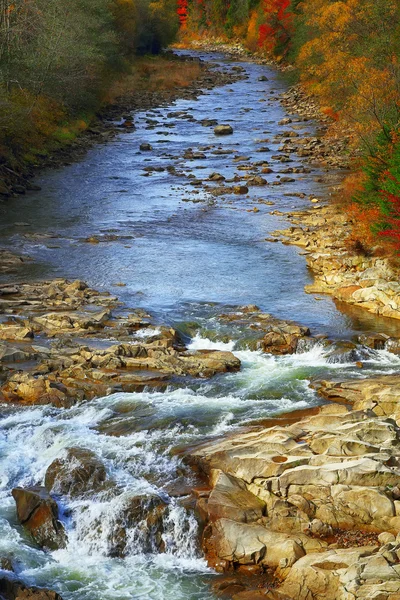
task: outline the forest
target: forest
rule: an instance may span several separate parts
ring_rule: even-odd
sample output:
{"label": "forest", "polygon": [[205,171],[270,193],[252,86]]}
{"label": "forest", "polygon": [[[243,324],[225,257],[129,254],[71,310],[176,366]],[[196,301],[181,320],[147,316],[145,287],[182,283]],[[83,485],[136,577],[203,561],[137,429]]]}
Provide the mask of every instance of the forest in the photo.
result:
{"label": "forest", "polygon": [[344,207],[360,225],[351,242],[367,250],[377,242],[392,249],[400,249],[400,144],[399,127],[400,105],[400,4],[395,0],[225,0],[180,0],[178,11],[187,37],[220,36],[227,39],[239,39],[249,50],[266,56],[280,63],[293,65],[295,77],[309,92],[318,98],[323,112],[331,118],[331,134],[350,138],[349,151],[353,157],[352,174],[347,179],[340,199]]}
{"label": "forest", "polygon": [[0,161],[13,165],[13,159],[35,162],[37,154],[45,152],[51,142],[67,142],[85,129],[114,81],[122,75],[129,73],[135,56],[139,54],[157,53],[174,39],[179,25],[175,0],[70,0],[63,2],[56,0],[0,0]]}

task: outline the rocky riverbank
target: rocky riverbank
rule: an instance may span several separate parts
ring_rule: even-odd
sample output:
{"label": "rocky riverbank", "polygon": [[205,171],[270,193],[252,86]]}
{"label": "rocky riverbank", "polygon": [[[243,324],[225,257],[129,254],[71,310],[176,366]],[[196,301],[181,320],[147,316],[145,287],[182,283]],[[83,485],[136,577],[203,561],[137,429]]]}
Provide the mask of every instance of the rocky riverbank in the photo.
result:
{"label": "rocky riverbank", "polygon": [[118,391],[129,392],[141,390],[146,386],[165,386],[173,379],[196,377],[210,377],[218,373],[237,371],[241,362],[230,352],[203,350],[188,352],[174,329],[156,322],[143,310],[130,310],[119,303],[116,297],[91,289],[82,281],[72,282],[60,279],[31,284],[4,285],[0,289],[0,303],[2,315],[0,325],[0,400],[4,402],[17,402],[23,404],[53,404],[57,406],[70,406],[77,401],[103,396]]}
{"label": "rocky riverbank", "polygon": [[[400,286],[398,280],[399,270],[395,260],[381,255],[375,250],[370,253],[356,247],[348,241],[357,226],[345,212],[337,201],[326,204],[326,197],[318,198],[310,197],[311,209],[280,215],[289,221],[292,227],[272,233],[285,243],[296,245],[302,248],[308,266],[314,275],[315,282],[305,288],[308,293],[327,293],[339,300],[367,310],[373,314],[396,319],[400,319]],[[327,136],[329,119],[322,116],[320,108],[298,85],[282,96],[281,101],[290,115],[294,113],[304,118],[312,118],[321,122],[320,137],[307,146],[305,151],[294,144],[292,140],[286,140],[286,151],[290,153],[294,152],[312,164],[322,165],[334,170],[349,169],[350,155],[345,152],[348,145],[348,138]],[[333,172],[324,179],[330,185],[329,194],[340,199],[341,176],[339,172]]]}
{"label": "rocky riverbank", "polygon": [[297,245],[302,248],[308,265],[315,277],[314,283],[305,287],[308,293],[327,293],[339,300],[367,310],[373,314],[396,319],[400,319],[400,285],[398,279],[398,269],[391,259],[380,256],[369,256],[364,253],[357,253],[347,247],[346,241],[354,224],[334,205],[322,206],[317,205],[309,210],[281,215],[290,221],[291,226],[287,229],[277,231],[273,233],[285,243]]}
{"label": "rocky riverbank", "polygon": [[[302,248],[308,266],[315,276],[315,282],[305,288],[308,293],[327,293],[339,300],[367,310],[373,314],[396,319],[400,319],[400,286],[398,282],[398,266],[393,259],[374,253],[360,251],[347,241],[356,226],[336,202],[325,203],[328,196],[340,197],[340,188],[344,173],[349,171],[351,155],[348,151],[349,135],[334,136],[328,129],[332,120],[322,113],[316,101],[297,84],[279,98],[287,113],[287,117],[281,122],[287,129],[281,136],[280,159],[289,160],[296,156],[313,166],[323,167],[326,172],[321,181],[328,189],[323,197],[310,196],[310,210],[283,213],[276,210],[272,213],[290,221],[290,228],[276,231],[267,241],[276,241],[280,239],[285,243],[296,245]],[[261,56],[251,54],[239,44],[229,44],[218,40],[193,42],[193,46],[212,51],[219,50],[233,57],[268,64]],[[299,118],[302,123],[311,119],[318,122],[318,135],[311,138],[298,133],[293,127]],[[293,171],[289,166],[287,171],[290,175]]]}
{"label": "rocky riverbank", "polygon": [[[156,89],[146,90],[143,85],[127,90],[102,107],[94,117],[90,126],[86,129],[72,142],[52,147],[36,157],[34,165],[23,163],[11,166],[6,164],[0,165],[0,202],[4,202],[30,191],[38,191],[38,186],[32,182],[32,178],[45,168],[58,168],[82,159],[86,153],[94,144],[107,142],[123,132],[131,132],[135,127],[134,119],[135,112],[169,105],[178,99],[195,99],[200,95],[216,86],[225,85],[239,79],[241,74],[232,70],[224,69],[213,70],[200,60],[194,57],[178,55],[168,52],[159,60],[173,61],[164,68],[171,69],[173,64],[177,63],[176,70],[185,69],[185,64],[196,63],[199,68],[199,75],[192,81],[187,82],[183,85],[161,85]],[[146,73],[145,79],[151,79],[151,66],[150,73]]]}
{"label": "rocky riverbank", "polygon": [[306,417],[294,424],[240,432],[201,446],[189,453],[187,460],[208,475],[209,487],[193,491],[197,497],[196,510],[204,524],[203,545],[209,564],[218,570],[240,574],[245,568],[249,574],[273,573],[276,586],[275,590],[243,591],[233,594],[234,600],[263,598],[303,600],[353,600],[360,598],[396,599],[400,597],[400,492],[399,488],[400,466],[398,458],[400,431],[389,408],[394,406],[400,377],[394,376],[387,380],[383,400],[376,400],[373,391],[381,387],[382,381],[355,382],[322,386],[324,396],[329,398],[363,396],[353,408],[332,404],[320,408],[318,414]]}

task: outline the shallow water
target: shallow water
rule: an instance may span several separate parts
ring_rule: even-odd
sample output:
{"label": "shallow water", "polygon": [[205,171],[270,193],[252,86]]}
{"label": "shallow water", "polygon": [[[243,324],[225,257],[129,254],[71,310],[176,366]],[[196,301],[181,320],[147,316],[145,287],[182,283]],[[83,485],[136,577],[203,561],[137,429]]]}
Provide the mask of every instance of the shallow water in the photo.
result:
{"label": "shallow water", "polygon": [[[327,298],[317,300],[303,291],[304,283],[312,282],[303,258],[295,248],[265,243],[264,239],[275,229],[286,225],[285,221],[269,214],[273,209],[285,210],[309,206],[309,200],[284,195],[293,192],[320,196],[325,192],[324,185],[315,181],[322,173],[318,170],[294,176],[298,181],[275,187],[252,187],[249,197],[234,196],[223,201],[191,186],[188,177],[173,176],[167,171],[144,176],[143,168],[150,166],[175,166],[178,171],[205,179],[215,170],[230,178],[241,163],[233,163],[234,156],[245,156],[255,161],[268,160],[276,172],[266,178],[275,181],[282,167],[301,165],[301,160],[294,159],[293,163],[275,163],[270,157],[277,154],[280,143],[272,141],[276,133],[290,130],[292,126],[277,126],[286,114],[275,97],[288,86],[276,72],[266,67],[250,63],[237,63],[245,68],[248,79],[208,91],[196,101],[178,101],[172,106],[135,115],[136,132],[122,134],[112,142],[94,147],[84,160],[61,169],[46,172],[36,179],[43,189],[0,207],[0,234],[2,241],[27,252],[35,259],[35,266],[28,265],[21,277],[80,277],[95,287],[112,288],[113,284],[123,282],[127,287],[113,289],[123,298],[165,315],[188,302],[213,302],[237,304],[254,303],[278,316],[303,321],[323,331],[345,332],[352,326]],[[199,122],[206,118],[216,119],[221,123],[231,123],[234,129],[233,136],[215,137],[212,127],[203,127]],[[214,145],[204,153],[206,158],[192,161],[182,158],[186,149]],[[93,235],[103,236],[108,233],[122,238],[116,242],[104,242],[94,245],[81,241]],[[293,124],[302,127],[301,132],[315,133],[315,124],[308,122]],[[186,110],[196,121],[166,115]],[[234,155],[216,155],[211,153],[220,147],[235,151]],[[149,142],[155,150],[149,153],[138,151],[142,142]],[[207,60],[223,65],[231,62],[212,54]],[[146,122],[149,117],[160,123],[152,129]],[[259,204],[258,199],[275,202],[274,206]],[[266,73],[270,82],[259,82],[258,78]],[[203,203],[183,202],[187,199],[205,199]],[[255,206],[260,209],[258,213],[246,212]],[[268,152],[257,152],[267,146]]]}
{"label": "shallow water", "polygon": [[[297,248],[263,241],[282,221],[268,213],[273,209],[287,210],[307,206],[310,201],[284,195],[293,191],[321,197],[325,192],[318,169],[307,175],[295,175],[297,182],[277,187],[252,188],[248,197],[216,199],[190,185],[190,179],[162,172],[143,177],[144,166],[175,166],[178,170],[204,178],[215,171],[231,177],[236,168],[231,155],[212,155],[214,148],[205,151],[205,159],[191,161],[181,158],[188,147],[219,145],[256,160],[271,160],[279,145],[272,140],[276,132],[289,129],[276,124],[286,115],[278,102],[270,100],[272,88],[277,95],[287,84],[270,68],[243,62],[248,79],[207,92],[196,101],[177,101],[173,106],[135,115],[136,132],[122,134],[109,144],[94,147],[82,162],[42,174],[37,180],[43,189],[0,207],[0,234],[2,243],[27,252],[36,260],[20,278],[64,276],[85,279],[91,286],[111,289],[131,306],[142,306],[185,331],[185,323],[195,322],[199,328],[189,347],[232,350],[242,360],[242,372],[217,377],[210,381],[170,387],[167,391],[112,395],[62,411],[48,406],[23,410],[0,406],[0,555],[14,554],[18,575],[27,582],[59,590],[64,600],[127,600],[143,598],[154,600],[210,600],[214,597],[209,583],[216,577],[206,566],[198,547],[196,521],[192,513],[170,493],[170,485],[181,478],[190,483],[191,477],[173,448],[190,445],[283,412],[314,406],[322,402],[308,385],[313,378],[336,376],[354,377],[399,371],[400,359],[384,351],[376,352],[359,348],[355,356],[336,358],[322,344],[288,358],[270,356],[246,349],[246,332],[230,325],[222,326],[216,317],[227,305],[255,304],[278,317],[294,319],[332,337],[351,337],[357,330],[386,329],[385,321],[340,312],[330,298],[306,295],[302,288],[312,279]],[[80,446],[97,452],[120,491],[112,500],[101,495],[83,500],[58,498],[70,542],[65,550],[46,554],[33,546],[16,523],[15,508],[10,492],[14,486],[42,483],[48,465],[68,448]],[[139,524],[128,531],[129,553],[125,559],[109,558],[110,534],[128,499],[138,494],[158,495],[170,503],[164,519],[165,554],[156,554],[146,544]],[[220,123],[232,123],[235,134],[220,140],[198,121],[216,117]],[[93,245],[83,241],[87,236],[111,234],[122,238]],[[187,110],[197,121],[193,122],[167,113]],[[227,65],[231,64],[220,55],[208,55],[206,60]],[[140,142],[152,143],[154,152],[139,153]],[[155,129],[148,129],[147,118],[160,120]],[[258,203],[259,198],[276,202],[273,207]],[[281,166],[278,162],[269,180],[274,181]],[[306,122],[304,131],[314,132],[315,124]],[[257,149],[267,144],[270,151],[258,154]],[[257,81],[265,73],[270,81],[266,83]],[[126,287],[112,288],[116,282],[124,282]],[[358,359],[365,365],[362,371],[355,365]],[[187,199],[203,199],[198,203],[181,201]],[[247,212],[256,205],[259,213]],[[271,138],[269,143],[256,140]]]}

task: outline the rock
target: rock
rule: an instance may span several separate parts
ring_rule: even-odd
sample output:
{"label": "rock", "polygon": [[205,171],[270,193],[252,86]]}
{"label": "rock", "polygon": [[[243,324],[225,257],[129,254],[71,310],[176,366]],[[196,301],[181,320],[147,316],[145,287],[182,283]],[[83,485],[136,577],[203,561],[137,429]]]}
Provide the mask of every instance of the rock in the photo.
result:
{"label": "rock", "polygon": [[29,352],[25,352],[19,348],[11,347],[0,345],[0,362],[7,363],[12,363],[21,362],[29,359],[30,355]]}
{"label": "rock", "polygon": [[8,571],[13,572],[14,570],[12,559],[7,557],[4,557],[0,559],[0,569]]}
{"label": "rock", "polygon": [[156,495],[138,495],[127,500],[117,516],[115,520],[115,526],[110,536],[109,543],[109,549],[110,556],[117,557],[125,557],[128,551],[129,530],[136,529],[141,542],[141,551],[145,553],[164,552],[165,546],[162,536],[164,532],[163,516],[167,510],[168,505],[163,499]]}
{"label": "rock", "polygon": [[305,554],[300,538],[292,538],[286,534],[273,532],[260,525],[239,523],[226,519],[220,519],[212,525],[212,537],[216,553],[218,557],[229,562],[244,564],[262,564],[268,567],[277,568],[283,558],[287,567],[292,565]]}
{"label": "rock", "polygon": [[[78,401],[106,395],[116,391],[134,392],[143,390],[145,386],[159,387],[172,377],[210,377],[219,373],[238,371],[241,361],[231,353],[211,350],[188,352],[174,329],[152,323],[151,317],[142,311],[114,315],[111,309],[119,304],[117,298],[91,289],[82,281],[56,280],[36,284],[3,285],[0,291],[0,303],[3,310],[11,310],[16,315],[11,323],[0,323],[0,331],[6,339],[0,343],[0,364],[4,366],[0,386],[2,401],[23,404],[53,404],[58,407],[69,407]],[[23,342],[35,334],[43,338],[41,345],[16,345],[17,338]],[[10,368],[17,361],[20,367],[18,371]],[[110,337],[116,340],[115,345],[109,342]]]}
{"label": "rock", "polygon": [[249,190],[250,189],[246,186],[242,185],[240,186],[234,186],[233,190],[235,194],[244,195],[248,194]]}
{"label": "rock", "polygon": [[248,185],[251,186],[263,186],[268,185],[268,184],[267,180],[260,176],[253,176],[255,177],[250,177],[247,181]]}
{"label": "rock", "polygon": [[390,543],[394,543],[396,540],[395,536],[392,534],[388,532],[383,532],[378,536],[378,540],[381,545],[384,545]]}
{"label": "rock", "polygon": [[[350,412],[343,406],[329,405],[320,409],[317,413],[291,425],[239,432],[224,439],[208,442],[191,451],[187,460],[209,476],[211,491],[197,499],[197,509],[206,525],[203,544],[211,564],[219,560],[228,565],[234,561],[246,564],[263,561],[268,534],[282,534],[287,537],[280,538],[298,557],[296,544],[301,547],[303,553],[322,552],[327,546],[326,538],[332,538],[337,530],[370,530],[390,533],[383,541],[394,541],[390,535],[400,531],[400,521],[394,488],[400,476],[400,462],[397,457],[400,440],[400,431],[393,422],[361,411]],[[286,577],[290,566],[281,555],[277,568]],[[263,504],[254,504],[254,498],[261,500]]]}
{"label": "rock", "polygon": [[140,144],[140,150],[144,152],[151,151],[153,150],[153,147],[148,143],[144,143]]}
{"label": "rock", "polygon": [[71,448],[67,450],[66,457],[57,459],[51,463],[46,472],[45,479],[45,486],[49,493],[64,495],[69,495],[72,497],[80,496],[88,493],[95,494],[104,489],[107,475],[105,467],[95,453],[89,450],[80,448]]}
{"label": "rock", "polygon": [[222,518],[227,518],[246,523],[256,521],[263,516],[265,508],[265,503],[259,498],[250,493],[243,482],[220,471],[215,484],[208,499],[203,507],[203,511],[207,513],[207,519],[213,521]]}
{"label": "rock", "polygon": [[268,78],[265,76],[261,76],[257,79],[259,80],[257,81],[264,82],[268,81]]}
{"label": "rock", "polygon": [[38,486],[29,488],[14,488],[12,494],[16,503],[18,520],[27,532],[40,547],[47,550],[56,550],[65,547],[67,542],[66,534],[63,526],[58,517],[58,507],[54,499],[50,496],[45,488]]}
{"label": "rock", "polygon": [[233,128],[229,125],[217,125],[214,129],[215,136],[216,135],[228,135],[233,134]]}
{"label": "rock", "polygon": [[23,583],[13,579],[8,579],[4,577],[0,577],[0,597],[4,600],[62,600],[61,596],[57,593],[48,589],[33,587],[28,587]]}
{"label": "rock", "polygon": [[42,405],[51,404],[60,407],[67,407],[74,403],[61,388],[60,390],[57,384],[48,379],[43,376],[34,377],[26,373],[17,373],[11,375],[1,390],[5,401],[10,402],[16,402],[29,405],[34,404]]}
{"label": "rock", "polygon": [[209,180],[212,181],[224,181],[225,179],[225,177],[218,173],[214,172],[209,176]]}
{"label": "rock", "polygon": [[334,550],[318,554],[311,554],[300,559],[291,569],[288,576],[280,589],[281,592],[296,600],[316,600],[322,598],[326,600],[344,600],[349,598],[349,593],[346,589],[350,583],[348,579],[349,571],[353,571],[352,576],[353,581],[351,586],[354,591],[356,587],[360,586],[360,576],[365,567],[369,563],[374,551],[373,547],[352,549]]}
{"label": "rock", "polygon": [[233,372],[240,370],[241,362],[233,353],[225,351],[211,350],[200,350],[196,351],[183,353],[179,356],[179,360],[183,363],[184,372],[185,372],[195,377],[209,377],[218,373]]}
{"label": "rock", "polygon": [[310,337],[310,330],[306,327],[299,326],[295,324],[292,324],[282,321],[271,322],[271,325],[267,328],[267,332],[260,342],[260,346],[264,352],[280,355],[289,354],[296,352],[300,340]]}
{"label": "rock", "polygon": [[395,419],[398,424],[400,424],[400,405],[399,401],[400,393],[400,375],[384,375],[379,377],[367,378],[360,380],[350,380],[339,382],[322,381],[317,384],[318,392],[326,398],[332,401],[341,402],[346,402],[352,405],[355,410],[372,410],[377,416],[386,416]]}
{"label": "rock", "polygon": [[15,325],[8,325],[0,324],[0,339],[5,340],[19,340],[30,339],[34,337],[32,329],[23,326]]}

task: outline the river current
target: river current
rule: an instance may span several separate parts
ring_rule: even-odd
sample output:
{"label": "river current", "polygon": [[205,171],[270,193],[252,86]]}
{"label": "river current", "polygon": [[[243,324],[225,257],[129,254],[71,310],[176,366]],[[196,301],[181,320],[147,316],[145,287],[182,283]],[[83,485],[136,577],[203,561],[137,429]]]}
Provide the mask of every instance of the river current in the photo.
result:
{"label": "river current", "polygon": [[[399,371],[400,359],[389,352],[360,349],[338,357],[321,344],[287,357],[271,356],[246,348],[246,332],[221,326],[216,316],[228,306],[254,304],[277,317],[292,319],[332,338],[349,339],[362,330],[395,331],[397,327],[359,312],[343,314],[329,297],[306,295],[303,287],[312,280],[300,250],[264,240],[285,223],[270,211],[309,208],[309,196],[323,197],[327,190],[321,169],[293,176],[297,181],[277,186],[253,187],[248,196],[216,198],[203,188],[192,185],[198,177],[205,181],[214,171],[232,178],[240,164],[265,160],[272,163],[280,144],[274,135],[294,128],[301,134],[314,135],[318,124],[293,120],[293,124],[277,125],[287,115],[276,98],[288,85],[274,69],[252,63],[231,61],[218,54],[197,54],[220,68],[243,67],[247,79],[208,91],[195,101],[176,101],[172,106],[134,114],[136,130],[90,150],[84,160],[57,170],[45,172],[36,179],[43,189],[0,207],[0,238],[2,245],[25,251],[35,259],[20,275],[21,279],[64,277],[84,279],[91,287],[109,289],[130,306],[146,308],[158,319],[187,333],[194,322],[198,330],[188,341],[190,349],[216,348],[233,351],[242,361],[242,371],[186,386],[172,386],[166,391],[120,394],[85,402],[70,409],[0,407],[0,556],[13,554],[18,576],[25,582],[58,590],[64,600],[213,600],[212,582],[216,575],[208,568],[199,550],[197,522],[190,508],[170,491],[177,478],[192,483],[176,449],[250,425],[274,415],[318,405],[322,401],[308,385],[314,377],[354,377]],[[11,488],[42,483],[47,466],[71,447],[89,448],[98,454],[122,493],[109,500],[102,496],[80,499],[58,498],[69,541],[66,549],[44,554],[27,539],[16,520]],[[128,555],[124,558],[109,558],[109,534],[129,498],[138,494],[159,495],[170,504],[164,519],[164,554],[149,547],[140,523],[128,530]],[[200,122],[206,118],[233,125],[234,135],[221,139]],[[189,147],[200,154],[198,159],[183,158]],[[151,143],[152,152],[140,152],[140,143]],[[100,243],[85,242],[94,235]],[[277,171],[267,177],[272,181],[279,175]],[[364,363],[362,373],[357,366],[358,359]],[[247,161],[235,161],[235,157],[247,157]]]}

